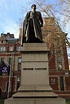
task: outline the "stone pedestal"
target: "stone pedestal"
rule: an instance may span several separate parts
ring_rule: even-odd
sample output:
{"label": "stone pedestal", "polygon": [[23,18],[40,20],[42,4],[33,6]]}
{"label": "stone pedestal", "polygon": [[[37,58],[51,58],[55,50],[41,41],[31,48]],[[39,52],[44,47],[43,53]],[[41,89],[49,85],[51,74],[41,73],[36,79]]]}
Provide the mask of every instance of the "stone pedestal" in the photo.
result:
{"label": "stone pedestal", "polygon": [[35,98],[30,98],[32,99],[28,98],[22,98],[24,99],[18,98],[19,99],[13,98],[12,98],[5,100],[5,103],[3,104],[66,104],[64,99],[62,98],[39,98],[41,99]]}
{"label": "stone pedestal", "polygon": [[23,46],[21,52],[22,56],[21,73],[21,84],[19,90],[18,88],[18,92],[13,95],[12,98],[5,100],[5,104],[17,104],[15,103],[19,104],[21,103],[22,104],[65,104],[65,100],[61,98],[58,98],[58,95],[55,94],[49,84],[49,80],[48,67],[48,57],[49,51],[46,44],[44,43],[27,43],[23,44]]}

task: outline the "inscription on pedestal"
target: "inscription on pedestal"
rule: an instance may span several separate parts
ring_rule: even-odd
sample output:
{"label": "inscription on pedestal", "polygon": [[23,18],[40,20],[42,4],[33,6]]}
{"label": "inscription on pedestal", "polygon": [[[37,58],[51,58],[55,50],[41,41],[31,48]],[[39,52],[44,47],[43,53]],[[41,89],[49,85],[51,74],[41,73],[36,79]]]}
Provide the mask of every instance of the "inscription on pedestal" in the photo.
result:
{"label": "inscription on pedestal", "polygon": [[23,70],[47,70],[47,68],[23,68]]}

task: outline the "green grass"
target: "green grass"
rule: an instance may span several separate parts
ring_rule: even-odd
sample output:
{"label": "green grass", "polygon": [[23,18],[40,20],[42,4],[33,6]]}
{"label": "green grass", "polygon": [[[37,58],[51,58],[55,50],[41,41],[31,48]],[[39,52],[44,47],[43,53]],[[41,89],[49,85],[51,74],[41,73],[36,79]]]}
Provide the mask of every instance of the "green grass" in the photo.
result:
{"label": "green grass", "polygon": [[66,99],[66,104],[70,104],[70,99]]}
{"label": "green grass", "polygon": [[4,100],[2,98],[0,101],[0,104],[4,104]]}
{"label": "green grass", "polygon": [[[66,104],[70,104],[70,99],[66,99]],[[4,100],[0,100],[0,104],[4,104]]]}

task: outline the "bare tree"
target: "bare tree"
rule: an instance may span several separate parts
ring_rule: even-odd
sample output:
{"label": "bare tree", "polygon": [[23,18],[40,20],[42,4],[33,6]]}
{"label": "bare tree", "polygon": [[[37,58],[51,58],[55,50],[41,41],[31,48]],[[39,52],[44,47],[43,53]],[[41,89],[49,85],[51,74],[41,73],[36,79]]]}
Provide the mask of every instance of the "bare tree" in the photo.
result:
{"label": "bare tree", "polygon": [[[60,23],[60,16],[63,16],[64,21],[62,22],[65,23],[69,21],[70,21],[70,0],[57,0],[59,1],[53,0],[56,2],[54,3],[49,3],[45,0],[36,0],[36,2],[37,6],[42,13],[43,15],[43,17],[50,17],[48,18],[54,17],[55,19],[55,24],[58,25],[58,26],[60,29],[61,30],[62,30],[60,25],[59,25]],[[60,40],[62,44],[64,43],[62,43],[65,38],[66,45],[67,44],[70,48],[70,43],[68,39],[70,38],[67,38],[67,35],[64,35],[63,31],[62,34],[58,34],[56,37],[56,34],[53,32],[55,31],[52,31],[53,35],[54,36],[52,36],[54,40],[57,40],[57,37],[59,41]]]}
{"label": "bare tree", "polygon": [[[59,27],[62,32],[62,30],[60,24],[59,26],[60,22],[60,17],[63,16],[64,22],[63,20],[64,25],[66,20],[66,22],[70,20],[69,17],[70,19],[70,12],[69,14],[70,10],[70,0],[54,0],[54,3],[50,2],[52,3],[49,3],[48,0],[34,0],[34,2],[37,6],[38,10],[42,12],[44,18],[45,17],[50,17],[48,18],[54,17],[55,21],[55,23],[57,26],[58,27]],[[58,41],[59,40],[63,42],[64,38],[65,39],[66,45],[67,43],[70,48],[70,44],[68,40],[70,39],[66,37],[68,36],[66,35],[64,35],[63,31],[62,34],[58,34],[57,37],[55,32],[51,30],[51,31],[53,34],[52,38],[53,36],[53,40],[57,40],[58,37]],[[22,11],[26,13],[26,11],[30,10],[30,5],[31,5],[29,1],[29,6],[26,6],[26,8],[24,7],[22,7]]]}

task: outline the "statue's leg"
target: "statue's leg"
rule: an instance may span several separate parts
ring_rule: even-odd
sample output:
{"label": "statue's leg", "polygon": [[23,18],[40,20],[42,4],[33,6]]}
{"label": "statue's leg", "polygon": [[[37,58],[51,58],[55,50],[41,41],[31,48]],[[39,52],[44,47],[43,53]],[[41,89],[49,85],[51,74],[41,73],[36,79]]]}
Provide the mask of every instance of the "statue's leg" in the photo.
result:
{"label": "statue's leg", "polygon": [[35,40],[35,36],[33,24],[33,20],[31,19],[30,18],[29,25],[29,32],[28,36],[29,34],[28,38],[28,42],[33,43]]}

